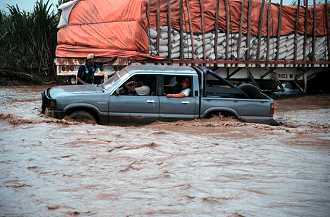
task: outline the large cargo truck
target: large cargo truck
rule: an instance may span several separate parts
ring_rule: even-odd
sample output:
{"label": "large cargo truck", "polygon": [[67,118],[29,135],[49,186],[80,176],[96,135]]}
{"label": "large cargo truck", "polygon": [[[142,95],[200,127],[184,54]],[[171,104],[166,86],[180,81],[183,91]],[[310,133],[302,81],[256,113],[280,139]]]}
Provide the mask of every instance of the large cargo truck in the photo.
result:
{"label": "large cargo truck", "polygon": [[298,0],[296,5],[284,5],[282,0],[275,3],[269,0],[124,0],[119,2],[111,0],[88,0],[84,1],[74,0],[61,6],[62,14],[59,26],[56,64],[58,76],[66,76],[70,82],[74,83],[78,68],[84,63],[86,55],[93,52],[100,67],[96,75],[106,78],[115,71],[127,65],[138,62],[143,63],[190,65],[202,65],[211,68],[225,78],[240,81],[248,81],[258,85],[263,89],[277,89],[284,82],[292,82],[302,91],[307,91],[307,81],[318,73],[329,71],[330,55],[329,23],[330,7],[326,0],[324,4],[312,3]]}

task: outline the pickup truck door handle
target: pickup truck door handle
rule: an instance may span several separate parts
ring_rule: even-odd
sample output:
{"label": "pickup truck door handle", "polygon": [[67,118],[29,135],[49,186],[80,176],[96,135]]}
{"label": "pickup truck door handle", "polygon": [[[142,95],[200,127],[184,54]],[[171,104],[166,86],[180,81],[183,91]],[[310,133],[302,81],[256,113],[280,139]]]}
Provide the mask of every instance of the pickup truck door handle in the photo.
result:
{"label": "pickup truck door handle", "polygon": [[190,104],[190,102],[188,101],[183,101],[180,103],[185,104]]}
{"label": "pickup truck door handle", "polygon": [[148,100],[145,102],[150,103],[155,103],[155,100]]}

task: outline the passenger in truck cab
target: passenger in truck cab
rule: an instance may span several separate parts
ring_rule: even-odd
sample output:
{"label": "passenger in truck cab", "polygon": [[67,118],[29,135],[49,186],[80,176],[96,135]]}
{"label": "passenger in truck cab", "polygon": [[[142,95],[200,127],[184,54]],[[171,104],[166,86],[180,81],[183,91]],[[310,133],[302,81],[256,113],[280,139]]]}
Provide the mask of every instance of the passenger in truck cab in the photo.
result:
{"label": "passenger in truck cab", "polygon": [[94,60],[94,54],[88,54],[86,58],[86,63],[85,65],[81,65],[78,71],[77,78],[77,84],[80,85],[90,84],[94,83],[94,75],[96,71],[96,66]]}
{"label": "passenger in truck cab", "polygon": [[181,86],[181,91],[178,93],[171,94],[167,94],[165,95],[169,98],[181,98],[188,97],[190,96],[191,88],[191,80],[189,78],[186,78],[182,79],[182,80],[180,84]]}

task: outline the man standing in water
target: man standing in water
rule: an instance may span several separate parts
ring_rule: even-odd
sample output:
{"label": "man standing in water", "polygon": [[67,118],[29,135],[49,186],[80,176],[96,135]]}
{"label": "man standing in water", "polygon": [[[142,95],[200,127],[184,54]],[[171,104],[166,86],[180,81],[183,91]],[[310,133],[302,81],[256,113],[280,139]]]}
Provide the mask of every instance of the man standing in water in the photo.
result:
{"label": "man standing in water", "polygon": [[79,85],[83,85],[90,84],[94,83],[94,75],[96,71],[96,66],[94,60],[94,54],[88,54],[86,58],[86,63],[85,65],[81,65],[78,71],[77,80],[77,84]]}

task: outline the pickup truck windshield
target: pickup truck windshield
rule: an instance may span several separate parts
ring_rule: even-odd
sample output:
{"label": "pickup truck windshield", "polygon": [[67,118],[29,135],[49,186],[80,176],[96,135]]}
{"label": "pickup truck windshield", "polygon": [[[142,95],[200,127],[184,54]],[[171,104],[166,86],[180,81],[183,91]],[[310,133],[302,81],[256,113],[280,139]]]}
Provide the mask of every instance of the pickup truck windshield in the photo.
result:
{"label": "pickup truck windshield", "polygon": [[110,78],[102,84],[102,86],[104,89],[108,89],[119,80],[126,74],[128,73],[128,72],[125,68],[117,72],[115,72],[115,74]]}

